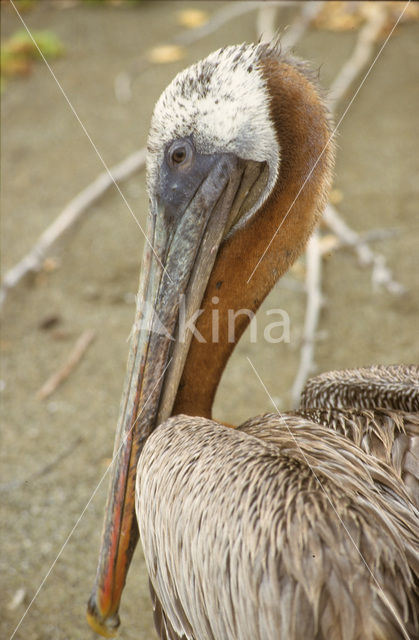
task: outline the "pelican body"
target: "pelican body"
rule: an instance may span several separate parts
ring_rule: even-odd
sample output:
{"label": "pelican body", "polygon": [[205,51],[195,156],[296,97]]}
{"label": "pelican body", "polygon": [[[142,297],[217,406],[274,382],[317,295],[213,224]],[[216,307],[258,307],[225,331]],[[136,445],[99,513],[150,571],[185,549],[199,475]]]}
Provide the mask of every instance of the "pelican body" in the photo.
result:
{"label": "pelican body", "polygon": [[[274,46],[262,44],[225,47],[180,73],[165,90],[155,106],[148,143],[147,176],[150,205],[147,235],[125,384],[115,444],[116,462],[110,484],[97,575],[88,607],[88,621],[100,634],[113,636],[119,624],[118,609],[130,561],[140,535],[149,576],[157,631],[166,640],[367,640],[418,638],[419,529],[418,516],[419,369],[415,366],[383,367],[325,374],[307,383],[298,412],[259,416],[234,429],[211,419],[211,410],[218,382],[233,348],[249,322],[249,314],[237,314],[233,342],[228,333],[229,311],[256,311],[274,284],[302,251],[324,207],[330,185],[334,153],[329,116],[317,85],[304,63],[282,55]],[[220,320],[217,341],[212,341],[212,313],[215,297]],[[197,318],[196,331],[182,331],[181,310],[186,318]]]}

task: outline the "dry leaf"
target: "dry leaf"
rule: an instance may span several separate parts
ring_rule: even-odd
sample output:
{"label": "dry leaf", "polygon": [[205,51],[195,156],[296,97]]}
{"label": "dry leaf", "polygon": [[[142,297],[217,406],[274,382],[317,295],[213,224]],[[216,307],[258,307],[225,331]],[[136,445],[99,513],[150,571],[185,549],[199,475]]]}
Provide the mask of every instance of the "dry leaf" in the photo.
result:
{"label": "dry leaf", "polygon": [[319,241],[319,245],[321,254],[326,254],[330,253],[336,249],[337,249],[340,243],[339,239],[333,234],[325,234]]}
{"label": "dry leaf", "polygon": [[332,189],[329,195],[329,200],[331,204],[336,205],[340,203],[343,199],[343,192],[339,189],[336,188]]}
{"label": "dry leaf", "polygon": [[322,9],[315,19],[313,23],[317,28],[325,29],[335,31],[342,31],[354,29],[364,22],[365,17],[360,7],[363,3],[358,3],[339,1],[333,0],[325,3]]}
{"label": "dry leaf", "polygon": [[8,603],[7,608],[12,611],[18,608],[24,602],[26,595],[26,589],[24,588],[19,588],[15,593],[10,602]]}
{"label": "dry leaf", "polygon": [[[338,0],[327,1],[312,23],[318,28],[336,31],[342,31],[356,29],[367,20],[373,19],[375,14],[385,12],[387,18],[387,22],[382,35],[387,34],[394,25],[395,22],[402,12],[403,6],[399,1],[373,2],[353,2]],[[414,21],[419,19],[419,8],[416,2],[411,2],[407,8],[403,15],[402,22]]]}
{"label": "dry leaf", "polygon": [[199,27],[208,22],[209,17],[206,11],[196,9],[185,9],[185,10],[178,12],[178,23],[183,26],[187,28],[195,28]]}
{"label": "dry leaf", "polygon": [[49,257],[44,260],[42,268],[47,273],[53,272],[57,270],[58,269],[60,265],[60,261],[58,258],[54,257]]}
{"label": "dry leaf", "polygon": [[161,45],[153,48],[148,52],[147,56],[150,62],[158,64],[162,64],[179,61],[185,57],[186,53],[185,48],[175,45]]}

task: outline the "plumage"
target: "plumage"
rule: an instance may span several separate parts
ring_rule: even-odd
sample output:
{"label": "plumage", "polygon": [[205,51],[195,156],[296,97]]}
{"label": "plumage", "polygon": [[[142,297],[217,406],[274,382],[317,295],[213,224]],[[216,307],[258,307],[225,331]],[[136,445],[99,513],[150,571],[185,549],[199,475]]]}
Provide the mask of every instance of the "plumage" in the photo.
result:
{"label": "plumage", "polygon": [[374,365],[374,366],[355,369],[342,370],[337,373],[333,371],[324,373],[310,379],[303,390],[301,398],[301,408],[325,408],[368,409],[385,408],[411,412],[419,412],[419,368],[414,365],[400,365],[386,366]]}
{"label": "plumage", "polygon": [[[113,636],[119,623],[118,609],[125,578],[139,533],[148,571],[157,632],[164,640],[389,640],[418,638],[419,584],[419,368],[414,366],[373,367],[322,374],[307,382],[298,412],[259,416],[234,429],[211,419],[212,404],[223,369],[250,316],[238,313],[231,340],[229,318],[242,308],[255,312],[274,284],[298,256],[320,216],[330,186],[334,155],[329,117],[316,82],[302,62],[281,55],[275,47],[259,44],[224,48],[176,76],[156,104],[148,143],[149,235],[152,247],[146,248],[127,373],[115,445],[119,458],[111,481],[96,582],[88,607],[89,622],[101,633]],[[196,331],[185,335],[179,331],[184,318],[196,315]],[[212,321],[215,295],[221,321],[214,341]]]}
{"label": "plumage", "polygon": [[234,430],[209,420],[177,415],[159,426],[147,442],[140,458],[137,480],[137,517],[150,580],[159,597],[162,617],[168,619],[175,635],[166,634],[168,638],[208,638],[273,639],[281,638],[362,639],[416,637],[419,600],[414,584],[419,574],[418,514],[397,474],[389,466],[364,451],[344,435],[294,414],[268,414],[253,418]]}
{"label": "plumage", "polygon": [[414,504],[419,508],[419,367],[413,365],[377,366],[348,370],[326,372],[309,380],[302,393],[299,415],[314,422],[335,430],[344,435],[367,453],[375,456],[388,464],[404,484]]}

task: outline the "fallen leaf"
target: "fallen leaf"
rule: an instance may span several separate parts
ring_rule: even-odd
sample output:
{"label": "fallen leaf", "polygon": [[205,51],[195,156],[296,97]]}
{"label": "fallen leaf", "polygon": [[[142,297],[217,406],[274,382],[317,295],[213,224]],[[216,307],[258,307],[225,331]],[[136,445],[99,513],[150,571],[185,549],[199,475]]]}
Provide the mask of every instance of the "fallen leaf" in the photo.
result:
{"label": "fallen leaf", "polygon": [[46,57],[54,58],[63,54],[64,48],[59,38],[52,32],[47,30],[41,31],[34,31],[31,36],[23,29],[14,33],[4,44],[3,50],[16,55],[25,55],[29,57],[37,57],[40,55],[39,51]]}
{"label": "fallen leaf", "polygon": [[46,58],[54,58],[63,54],[64,48],[59,38],[53,32],[46,30],[32,32],[32,37],[24,30],[18,30],[2,43],[1,50],[1,72],[2,76],[26,75],[32,70],[32,61],[40,56],[40,51]]}
{"label": "fallen leaf", "polygon": [[199,27],[208,22],[209,16],[205,11],[197,9],[185,9],[185,10],[178,12],[178,23],[183,26],[187,28],[195,28]]}
{"label": "fallen leaf", "polygon": [[54,257],[49,257],[44,260],[42,269],[47,273],[53,272],[58,269],[60,265],[60,261],[58,258]]}
{"label": "fallen leaf", "polygon": [[329,195],[329,200],[331,204],[335,205],[340,203],[343,199],[344,198],[343,193],[340,189],[334,188],[336,189],[332,189]]}
{"label": "fallen leaf", "polygon": [[335,31],[344,31],[354,29],[364,22],[365,18],[358,5],[363,3],[357,3],[331,0],[333,1],[326,2],[320,12],[312,22],[317,28]]}
{"label": "fallen leaf", "polygon": [[3,55],[1,61],[1,73],[5,76],[23,76],[27,75],[31,72],[32,68],[32,62],[22,56],[7,56]]}
{"label": "fallen leaf", "polygon": [[178,61],[184,58],[186,54],[185,48],[175,45],[161,45],[153,48],[148,52],[147,56],[150,62],[158,64],[164,64]]}
{"label": "fallen leaf", "polygon": [[335,250],[340,244],[339,239],[333,234],[326,234],[320,238],[319,243],[321,254],[328,254]]}

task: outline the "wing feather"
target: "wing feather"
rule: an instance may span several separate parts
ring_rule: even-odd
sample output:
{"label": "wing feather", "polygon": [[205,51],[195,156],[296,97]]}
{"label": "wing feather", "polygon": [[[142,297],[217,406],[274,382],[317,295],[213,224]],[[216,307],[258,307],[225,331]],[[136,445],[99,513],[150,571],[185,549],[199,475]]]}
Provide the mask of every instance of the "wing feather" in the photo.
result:
{"label": "wing feather", "polygon": [[141,455],[137,477],[137,517],[150,578],[165,619],[178,638],[220,640],[235,638],[242,640],[267,640],[311,638],[318,640],[366,640],[407,637],[403,633],[416,633],[419,604],[414,582],[419,571],[417,513],[397,477],[388,466],[365,453],[343,435],[297,416],[280,416],[261,416],[234,430],[206,419],[178,416],[165,422],[150,436]]}

